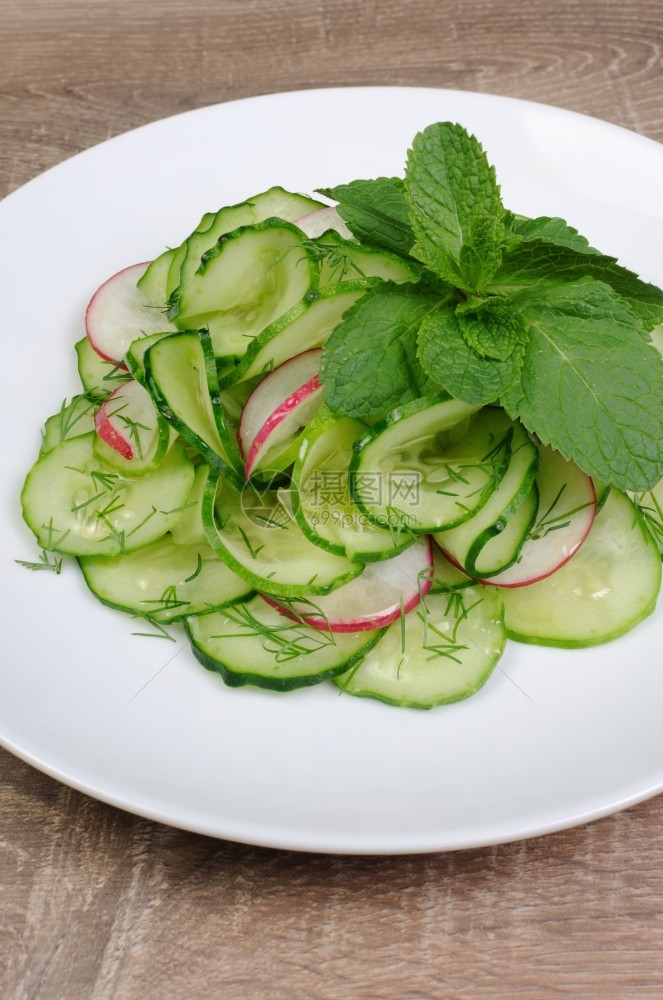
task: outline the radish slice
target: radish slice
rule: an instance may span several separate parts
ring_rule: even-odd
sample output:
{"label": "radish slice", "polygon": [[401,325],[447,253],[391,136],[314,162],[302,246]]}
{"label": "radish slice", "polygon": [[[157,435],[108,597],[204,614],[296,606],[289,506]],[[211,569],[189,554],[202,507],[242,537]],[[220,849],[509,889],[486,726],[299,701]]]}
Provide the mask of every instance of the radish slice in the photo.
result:
{"label": "radish slice", "polygon": [[361,574],[332,592],[315,598],[311,601],[293,600],[288,608],[263,593],[264,599],[289,617],[295,617],[320,630],[347,633],[385,627],[413,609],[430,590],[433,572],[433,552],[430,539],[425,537],[391,559],[368,563]]}
{"label": "radish slice", "polygon": [[147,390],[139,383],[132,379],[118,387],[100,406],[95,416],[95,427],[100,438],[127,460],[142,459],[149,455],[154,449],[158,435],[158,416],[153,402]]}
{"label": "radish slice", "polygon": [[344,239],[354,239],[353,235],[338,212],[335,206],[329,206],[310,213],[298,219],[295,223],[310,239],[314,239],[331,230],[338,232]]}
{"label": "radish slice", "polygon": [[243,407],[238,430],[238,440],[241,452],[245,460],[245,473],[247,480],[268,455],[283,452],[294,439],[301,428],[305,427],[321,404],[322,388],[317,376],[322,349],[316,348],[289,359],[270,373],[256,386]]}
{"label": "radish slice", "polygon": [[87,307],[85,317],[86,334],[94,350],[106,361],[121,363],[130,344],[142,336],[158,332],[175,331],[175,327],[165,318],[163,314],[136,285],[147,265],[140,263],[125,268],[111,277],[99,287],[92,297]]}
{"label": "radish slice", "polygon": [[479,581],[487,584],[513,588],[529,585],[550,576],[568,562],[585,540],[594,521],[597,505],[595,488],[592,480],[573,463],[548,447],[541,447],[541,464],[536,480],[539,491],[539,502],[536,520],[515,564],[498,574]]}

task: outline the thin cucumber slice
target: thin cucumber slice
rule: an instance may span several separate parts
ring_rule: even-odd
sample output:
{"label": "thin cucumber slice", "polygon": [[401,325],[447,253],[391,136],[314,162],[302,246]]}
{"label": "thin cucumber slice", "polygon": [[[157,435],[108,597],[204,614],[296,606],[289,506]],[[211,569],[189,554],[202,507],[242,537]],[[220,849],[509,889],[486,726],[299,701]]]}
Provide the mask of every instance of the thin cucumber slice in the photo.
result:
{"label": "thin cucumber slice", "polygon": [[179,272],[179,267],[185,255],[185,246],[168,248],[147,266],[137,282],[137,286],[155,306],[165,307],[168,300],[168,293],[169,275],[173,269]]}
{"label": "thin cucumber slice", "polygon": [[180,328],[206,328],[211,335],[215,356],[220,357],[241,357],[246,351],[250,341],[276,319],[289,311],[317,282],[317,270],[314,258],[307,249],[305,235],[294,225],[273,218],[260,224],[241,228],[224,236],[179,294],[176,322]]}
{"label": "thin cucumber slice", "polygon": [[375,277],[387,281],[402,283],[419,281],[421,272],[420,268],[414,263],[387,251],[363,246],[355,241],[344,237],[337,232],[330,229],[312,242],[320,264],[319,287],[323,287],[343,281]]}
{"label": "thin cucumber slice", "polygon": [[91,345],[86,336],[76,343],[75,348],[77,356],[79,376],[86,395],[98,401],[102,401],[121,384],[131,377],[126,367],[120,364],[102,359]]}
{"label": "thin cucumber slice", "polygon": [[311,543],[302,532],[287,504],[287,496],[279,491],[258,491],[249,483],[241,490],[236,489],[228,479],[220,476],[217,470],[211,469],[203,497],[202,518],[209,543],[234,572],[251,584],[254,589],[289,598],[327,593],[360,573],[364,566],[337,555],[328,553]]}
{"label": "thin cucumber slice", "polygon": [[34,464],[27,476],[21,495],[24,518],[43,549],[74,555],[112,555],[142,547],[166,533],[179,517],[179,509],[188,497],[194,478],[193,466],[182,446],[177,441],[157,469],[149,475],[134,479],[127,479],[98,460],[94,450],[94,432],[66,440],[49,451]]}
{"label": "thin cucumber slice", "polygon": [[367,426],[361,421],[344,417],[336,419],[326,408],[313,419],[304,434],[292,477],[292,501],[294,514],[304,534],[315,544],[329,551],[362,562],[386,559],[411,546],[414,536],[404,528],[398,518],[393,525],[378,526],[359,510],[351,496],[348,470],[355,442],[366,434]]}
{"label": "thin cucumber slice", "polygon": [[598,481],[594,477],[593,482],[596,498],[596,514],[601,509],[606,500],[611,488],[610,486],[606,486]]}
{"label": "thin cucumber slice", "polygon": [[595,519],[587,538],[572,558],[555,573],[529,586],[503,590],[507,633],[510,638],[525,642],[562,647],[585,647],[607,642],[629,631],[653,611],[661,585],[661,560],[659,551],[637,508],[626,495],[613,488]]}
{"label": "thin cucumber slice", "polygon": [[203,462],[195,467],[193,482],[190,493],[180,511],[180,516],[171,528],[170,533],[174,542],[179,546],[189,546],[206,540],[206,536],[202,521],[202,502],[204,491],[209,473],[209,466]]}
{"label": "thin cucumber slice", "polygon": [[467,520],[484,505],[506,472],[510,451],[511,422],[503,411],[487,408],[483,410],[452,398],[445,392],[400,406],[372,428],[356,445],[350,468],[351,488],[355,502],[362,512],[377,525],[388,526],[398,517],[410,531],[422,533],[434,532]]}
{"label": "thin cucumber slice", "polygon": [[302,215],[322,207],[322,203],[306,196],[287,191],[279,186],[275,186],[241,204],[222,208],[218,212],[210,214],[188,238],[185,242],[185,253],[175,284],[169,291],[171,304],[177,303],[186,287],[204,263],[204,259],[222,237],[240,227],[258,224],[270,218],[294,222]]}
{"label": "thin cucumber slice", "polygon": [[145,355],[151,346],[160,340],[172,335],[173,330],[161,333],[156,333],[142,337],[132,342],[129,347],[124,359],[127,369],[134,379],[144,385],[146,385],[145,378],[145,366],[144,361]]}
{"label": "thin cucumber slice", "polygon": [[302,215],[323,207],[321,203],[307,196],[291,193],[278,185],[241,203],[205,213],[195,229],[180,246],[165,251],[151,263],[138,281],[138,285],[156,305],[163,305],[170,301],[171,306],[176,305],[179,288],[188,281],[201,265],[201,259],[205,252],[211,249],[223,235],[241,226],[259,223],[270,217],[274,217],[294,221]]}
{"label": "thin cucumber slice", "polygon": [[340,322],[346,310],[364,294],[370,285],[366,280],[339,283],[320,290],[314,289],[307,292],[303,299],[267,327],[248,343],[243,357],[220,378],[222,390],[240,381],[256,377],[272,370],[292,357],[313,348],[321,347],[331,332]]}
{"label": "thin cucumber slice", "polygon": [[98,404],[83,394],[73,396],[70,401],[64,400],[58,413],[53,415],[46,420],[43,431],[40,455],[44,455],[54,447],[66,439],[95,431],[95,414]]}
{"label": "thin cucumber slice", "polygon": [[389,626],[375,647],[367,653],[358,666],[334,679],[343,692],[357,696],[374,698],[392,705],[424,709],[461,700],[473,695],[487,680],[503,652],[505,641],[502,601],[498,589],[477,585],[452,593],[429,594],[411,613]]}
{"label": "thin cucumber slice", "polygon": [[188,619],[186,629],[195,655],[206,668],[218,672],[228,686],[251,685],[281,691],[286,691],[321,683],[348,669],[372,648],[380,637],[380,631],[335,635],[286,618],[258,596],[249,601],[233,605],[217,612]]}
{"label": "thin cucumber slice", "polygon": [[514,501],[512,510],[505,511],[502,519],[495,526],[498,530],[494,533],[492,526],[477,538],[466,557],[465,568],[476,578],[481,578],[487,583],[505,579],[520,558],[523,548],[531,538],[540,506],[539,490],[535,481],[520,502]]}
{"label": "thin cucumber slice", "polygon": [[663,555],[663,479],[650,492],[633,494],[632,498],[638,507],[653,538],[659,548],[659,552]]}
{"label": "thin cucumber slice", "polygon": [[214,360],[206,331],[174,334],[153,344],[144,355],[145,379],[156,405],[186,441],[197,450],[207,463],[220,469],[240,488],[243,481],[243,467],[234,436],[229,429],[222,404]]}
{"label": "thin cucumber slice", "polygon": [[[542,446],[540,450],[541,461],[535,484],[538,497],[536,515],[514,564],[499,574],[489,577],[488,582],[501,587],[513,587],[529,585],[556,571],[570,559],[584,541],[593,523],[596,510],[596,495],[592,480],[573,463],[551,448]],[[521,516],[522,505],[507,525],[506,532]]]}
{"label": "thin cucumber slice", "polygon": [[251,588],[221,561],[205,540],[186,545],[177,545],[169,533],[161,538],[137,550],[114,556],[99,556],[79,557],[78,561],[89,589],[104,603],[114,608],[162,623],[180,620],[188,616],[204,613],[247,596]]}
{"label": "thin cucumber slice", "polygon": [[540,461],[539,450],[521,424],[511,424],[511,453],[507,470],[487,502],[468,520],[454,528],[435,533],[434,538],[444,553],[471,577],[481,577],[500,572],[514,563],[534,521],[538,505],[538,495],[533,488]]}
{"label": "thin cucumber slice", "polygon": [[456,566],[451,563],[433,540],[433,567],[430,590],[430,594],[445,593],[475,585],[475,581]]}

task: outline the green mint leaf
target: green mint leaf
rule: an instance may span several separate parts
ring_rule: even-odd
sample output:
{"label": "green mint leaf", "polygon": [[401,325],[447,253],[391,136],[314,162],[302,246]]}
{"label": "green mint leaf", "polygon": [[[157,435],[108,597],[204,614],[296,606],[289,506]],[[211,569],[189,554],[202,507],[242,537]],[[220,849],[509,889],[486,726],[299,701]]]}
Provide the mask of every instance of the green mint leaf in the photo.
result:
{"label": "green mint leaf", "polygon": [[634,273],[618,264],[615,259],[595,252],[580,252],[574,248],[556,245],[537,238],[513,245],[505,251],[501,267],[495,275],[491,284],[493,290],[509,294],[530,286],[540,286],[544,284],[560,285],[587,277],[609,284],[619,296],[626,300],[648,330],[663,320],[663,290],[643,281]]}
{"label": "green mint leaf", "polygon": [[494,296],[486,298],[472,296],[456,306],[456,314],[461,332],[467,344],[483,358],[505,361],[519,345],[523,344],[526,337],[526,333],[517,311],[502,297]]}
{"label": "green mint leaf", "polygon": [[422,367],[433,382],[441,385],[455,397],[471,404],[484,405],[495,401],[518,377],[524,349],[519,339],[508,356],[501,360],[479,355],[464,337],[459,316],[450,303],[429,316],[422,322],[418,337],[418,354]]}
{"label": "green mint leaf", "polygon": [[591,247],[587,239],[566,223],[563,219],[556,217],[547,217],[527,218],[508,212],[505,215],[506,236],[504,241],[507,245],[513,241],[527,241],[538,240],[561,247],[565,247],[587,255],[596,255],[600,252]]}
{"label": "green mint leaf", "polygon": [[337,414],[360,418],[376,418],[399,404],[419,397],[432,389],[432,383],[419,364],[416,351],[416,338],[422,320],[439,305],[439,299],[418,291],[416,286],[398,285],[384,283],[371,290],[346,312],[341,322],[328,337],[321,362],[320,378],[324,385],[324,401]]}
{"label": "green mint leaf", "polygon": [[412,253],[434,272],[462,290],[476,290],[486,285],[499,267],[501,260],[501,245],[504,235],[504,214],[494,169],[490,166],[479,142],[458,125],[445,122],[432,125],[416,136],[408,155],[405,188],[410,207],[410,216],[416,240]]}
{"label": "green mint leaf", "polygon": [[521,419],[527,428],[601,482],[625,490],[644,491],[652,488],[663,476],[663,361],[655,348],[646,342],[640,319],[613,289],[601,282],[588,278],[563,285],[543,285],[525,290],[516,297],[528,335],[519,379],[502,393],[501,403],[512,417]]}
{"label": "green mint leaf", "polygon": [[380,177],[374,180],[356,180],[348,184],[318,190],[324,195],[338,202],[337,209],[355,237],[367,245],[387,250],[408,257],[414,241],[409,215],[409,207],[405,198],[404,183],[401,179]]}

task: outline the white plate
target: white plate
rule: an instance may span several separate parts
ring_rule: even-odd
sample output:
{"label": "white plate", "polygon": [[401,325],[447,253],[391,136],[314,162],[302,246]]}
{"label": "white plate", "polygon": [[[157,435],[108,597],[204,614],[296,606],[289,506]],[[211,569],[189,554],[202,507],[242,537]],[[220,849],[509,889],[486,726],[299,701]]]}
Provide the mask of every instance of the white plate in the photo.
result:
{"label": "white plate", "polygon": [[149,258],[187,234],[203,212],[244,198],[275,183],[303,192],[360,177],[402,173],[405,151],[416,130],[436,120],[456,119],[478,135],[496,166],[506,206],[527,215],[557,214],[567,218],[598,246],[650,280],[663,285],[663,147],[616,127],[550,107],[485,95],[406,88],[361,88],[289,93],[205,108],[153,124],[99,145],[42,175],[0,203],[0,296],[6,369],[1,402],[5,444],[1,533],[4,635],[0,672],[0,739],[5,747],[61,781],[132,812],[206,834],[269,846],[330,852],[395,853],[445,850],[510,841],[578,824],[652,795],[663,787],[663,674],[660,655],[663,609],[622,640],[588,651],[556,651],[511,644],[493,676],[477,697],[423,714],[339,695],[331,684],[285,696],[248,689],[232,690],[197,664],[182,643],[133,636],[137,623],[96,603],[73,565],[61,576],[28,572],[13,560],[36,558],[31,536],[21,522],[18,499],[22,479],[37,452],[41,423],[77,385],[73,344],[83,331],[83,311],[89,295],[104,278],[124,265]]}

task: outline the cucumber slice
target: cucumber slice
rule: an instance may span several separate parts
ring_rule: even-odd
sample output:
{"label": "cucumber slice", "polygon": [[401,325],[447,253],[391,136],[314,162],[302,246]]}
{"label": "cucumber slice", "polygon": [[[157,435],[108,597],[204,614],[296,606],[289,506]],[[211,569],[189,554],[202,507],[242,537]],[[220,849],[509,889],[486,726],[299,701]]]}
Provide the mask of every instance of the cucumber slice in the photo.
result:
{"label": "cucumber slice", "polygon": [[101,462],[94,453],[94,432],[66,440],[50,450],[33,465],[27,476],[21,495],[24,518],[43,549],[74,555],[113,555],[139,548],[162,536],[179,518],[179,510],[189,494],[194,478],[193,466],[182,446],[176,442],[157,469],[149,475],[134,479],[124,477]]}
{"label": "cucumber slice", "polygon": [[661,583],[661,560],[659,551],[638,509],[626,495],[613,488],[595,519],[588,536],[574,556],[557,572],[529,586],[503,590],[507,633],[510,638],[525,642],[562,647],[584,647],[607,642],[629,631],[654,610]]}
{"label": "cucumber slice", "polygon": [[601,509],[606,500],[611,488],[610,486],[606,486],[594,478],[593,483],[596,496],[596,514]]}
{"label": "cucumber slice", "polygon": [[195,467],[193,481],[190,493],[180,511],[180,516],[170,530],[173,541],[179,546],[193,545],[206,540],[206,536],[202,521],[202,502],[204,491],[209,473],[209,465],[202,463]]}
{"label": "cucumber slice", "polygon": [[131,377],[127,369],[121,364],[102,359],[92,347],[86,336],[74,344],[77,356],[79,376],[86,395],[100,402],[108,396],[116,388]]}
{"label": "cucumber slice", "polygon": [[416,282],[420,279],[421,269],[413,262],[387,251],[364,246],[351,239],[347,239],[337,232],[329,230],[313,241],[313,247],[320,264],[319,287],[323,287],[345,281],[375,277],[387,281],[393,281],[399,283]]}
{"label": "cucumber slice", "polygon": [[477,585],[452,593],[429,594],[411,613],[388,627],[376,646],[366,654],[358,666],[334,679],[343,692],[357,696],[374,698],[392,705],[424,709],[461,700],[473,695],[487,680],[503,652],[505,641],[502,602],[498,589]]}
{"label": "cucumber slice", "polygon": [[186,287],[203,264],[203,260],[223,236],[241,227],[259,224],[270,218],[274,218],[294,223],[301,215],[322,207],[322,203],[306,196],[289,192],[279,186],[275,186],[243,203],[221,209],[217,212],[210,214],[188,238],[185,242],[185,254],[175,283],[169,292],[171,306],[178,302]]}
{"label": "cucumber slice", "polygon": [[180,620],[188,616],[205,613],[246,596],[251,588],[220,560],[204,539],[187,545],[177,545],[169,533],[161,538],[137,550],[115,556],[99,556],[79,557],[78,561],[89,589],[105,604],[117,609],[162,623]]}
{"label": "cucumber slice", "polygon": [[165,307],[168,300],[169,275],[173,269],[178,272],[186,251],[184,246],[168,248],[154,260],[148,264],[143,273],[137,280],[137,286],[155,306]]}
{"label": "cucumber slice", "polygon": [[348,669],[376,643],[380,636],[380,631],[337,635],[315,629],[303,623],[290,621],[258,596],[249,601],[237,604],[211,614],[191,618],[186,621],[186,629],[195,655],[206,668],[218,672],[228,686],[251,685],[281,691],[291,690],[320,683]]}
{"label": "cucumber slice", "polygon": [[433,539],[433,567],[430,590],[430,594],[443,593],[475,585],[475,581],[452,563],[447,558]]}
{"label": "cucumber slice", "polygon": [[507,469],[512,423],[502,410],[487,408],[483,410],[452,398],[445,392],[400,406],[372,428],[364,438],[357,442],[350,468],[350,485],[355,502],[362,512],[377,525],[388,526],[398,519],[411,531],[429,533],[467,520],[488,501]]}
{"label": "cucumber slice", "polygon": [[241,226],[257,224],[272,216],[293,222],[299,217],[322,207],[321,203],[307,196],[291,193],[278,185],[241,203],[204,214],[196,228],[180,246],[165,251],[151,263],[138,281],[138,285],[154,304],[162,306],[170,301],[171,306],[176,306],[180,286],[186,284],[201,265],[201,259],[205,252],[211,249],[222,236]]}
{"label": "cucumber slice", "polygon": [[435,533],[434,538],[444,553],[471,577],[483,577],[500,572],[514,563],[535,519],[538,505],[538,494],[533,488],[540,461],[539,450],[520,423],[512,423],[510,431],[510,457],[508,467],[499,484],[487,501],[472,518],[451,529]]}
{"label": "cucumber slice", "polygon": [[187,442],[198,451],[207,463],[221,469],[240,489],[243,481],[243,466],[234,436],[228,425],[221,400],[215,363],[206,331],[175,334],[162,339],[152,345],[144,355],[145,379],[154,401],[164,415]]}
{"label": "cucumber slice", "polygon": [[134,379],[144,385],[146,385],[145,378],[145,366],[144,361],[145,355],[151,346],[167,336],[171,336],[173,331],[168,331],[153,334],[138,338],[130,344],[124,359],[127,369]]}
{"label": "cucumber slice", "polygon": [[[507,569],[486,581],[501,587],[513,587],[529,585],[556,571],[570,559],[584,541],[593,523],[597,505],[593,481],[574,464],[549,447],[540,447],[541,462],[535,484],[538,497],[536,515],[515,563]],[[522,505],[508,523],[505,532],[521,517]],[[496,540],[491,540],[480,557],[485,559],[485,553]]]}
{"label": "cucumber slice", "polygon": [[475,577],[489,583],[507,578],[507,575],[520,558],[523,549],[534,530],[537,512],[540,508],[540,499],[537,485],[535,481],[526,495],[518,503],[519,497],[515,498],[510,508],[503,513],[503,519],[483,533],[476,539],[465,560],[465,569]]}
{"label": "cucumber slice", "polygon": [[633,494],[632,498],[638,507],[653,538],[659,548],[659,552],[663,555],[663,479],[652,490],[646,493]]}
{"label": "cucumber slice", "polygon": [[255,589],[288,598],[327,593],[360,573],[364,566],[337,555],[328,553],[311,543],[302,532],[287,505],[287,495],[274,491],[259,492],[249,483],[241,490],[236,489],[229,480],[219,475],[218,470],[212,469],[203,495],[202,518],[208,541],[223,561]]}
{"label": "cucumber slice", "polygon": [[95,431],[95,414],[98,404],[85,395],[81,394],[75,396],[68,402],[64,400],[58,413],[51,416],[46,420],[43,431],[40,455],[44,455],[54,447],[66,439]]}
{"label": "cucumber slice", "polygon": [[249,342],[244,355],[235,366],[224,373],[220,380],[222,390],[240,381],[253,378],[271,370],[294,356],[313,348],[321,347],[334,327],[338,325],[347,309],[363,295],[369,286],[368,282],[362,281],[345,282],[318,290],[312,289],[287,313],[276,320]]}
{"label": "cucumber slice", "polygon": [[394,524],[376,525],[355,504],[350,493],[348,468],[352,457],[354,443],[366,434],[367,426],[361,421],[344,417],[336,419],[326,408],[313,419],[305,432],[292,476],[292,502],[294,514],[303,533],[315,544],[330,552],[345,556],[354,561],[365,562],[388,559],[411,545],[414,537],[397,519]]}
{"label": "cucumber slice", "polygon": [[307,248],[305,235],[294,225],[273,218],[260,224],[241,228],[224,236],[218,245],[206,255],[200,269],[182,289],[179,295],[176,322],[180,328],[207,328],[211,336],[215,355],[219,357],[241,357],[246,351],[250,340],[299,302],[317,282],[317,269],[313,255]]}

